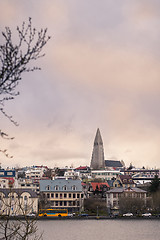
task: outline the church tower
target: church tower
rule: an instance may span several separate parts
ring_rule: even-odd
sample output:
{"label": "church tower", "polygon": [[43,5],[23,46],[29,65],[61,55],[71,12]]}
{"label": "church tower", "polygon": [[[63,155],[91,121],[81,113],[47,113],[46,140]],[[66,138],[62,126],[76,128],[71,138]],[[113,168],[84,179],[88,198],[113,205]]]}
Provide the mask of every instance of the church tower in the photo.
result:
{"label": "church tower", "polygon": [[104,155],[103,144],[102,139],[99,128],[98,127],[96,134],[94,142],[93,150],[92,155],[91,162],[91,166],[90,164],[91,169],[97,170],[100,169],[104,169],[105,167]]}

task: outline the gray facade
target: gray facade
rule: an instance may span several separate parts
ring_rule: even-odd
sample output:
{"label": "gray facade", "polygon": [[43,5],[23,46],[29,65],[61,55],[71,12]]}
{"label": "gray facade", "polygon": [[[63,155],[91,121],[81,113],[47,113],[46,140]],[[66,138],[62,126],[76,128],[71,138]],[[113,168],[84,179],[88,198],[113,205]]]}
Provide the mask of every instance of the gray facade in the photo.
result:
{"label": "gray facade", "polygon": [[98,128],[96,133],[96,137],[95,137],[93,149],[91,161],[91,169],[95,170],[104,169],[105,167],[104,154],[103,143],[99,128]]}

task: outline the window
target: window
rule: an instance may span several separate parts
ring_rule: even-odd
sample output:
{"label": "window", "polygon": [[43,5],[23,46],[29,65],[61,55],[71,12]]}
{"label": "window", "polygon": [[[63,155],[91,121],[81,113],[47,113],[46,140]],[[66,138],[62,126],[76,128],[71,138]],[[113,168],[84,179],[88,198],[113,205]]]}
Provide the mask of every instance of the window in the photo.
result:
{"label": "window", "polygon": [[50,186],[48,186],[50,185],[46,186],[46,190],[50,190]]}
{"label": "window", "polygon": [[116,198],[116,193],[113,193],[113,198]]}
{"label": "window", "polygon": [[58,206],[58,201],[57,202],[56,200],[55,205]]}
{"label": "window", "polygon": [[[27,196],[24,196],[24,200],[27,200]],[[13,197],[13,196],[12,195],[12,197]]]}
{"label": "window", "polygon": [[64,198],[68,197],[67,196],[66,192],[65,194],[64,192]]}
{"label": "window", "polygon": [[47,194],[47,198],[50,198],[50,194],[48,192]]}
{"label": "window", "polygon": [[62,200],[62,193],[60,193],[60,197]]}
{"label": "window", "polygon": [[76,186],[74,184],[72,187],[72,190],[76,190]]}
{"label": "window", "polygon": [[71,198],[71,193],[69,193],[69,198]]}
{"label": "window", "polygon": [[56,198],[58,198],[58,193],[56,193]]}
{"label": "window", "polygon": [[55,190],[59,190],[59,186],[57,184],[55,187]]}
{"label": "window", "polygon": [[81,194],[77,194],[77,198],[79,198],[79,195]]}
{"label": "window", "polygon": [[76,197],[74,192],[73,197],[74,199]]}
{"label": "window", "polygon": [[62,206],[62,201],[60,201],[60,206]]}
{"label": "window", "polygon": [[51,198],[54,198],[54,193],[51,193]]}
{"label": "window", "polygon": [[67,206],[67,202],[65,200],[64,202],[64,206]]}
{"label": "window", "polygon": [[63,190],[67,190],[67,186],[66,185],[62,187]]}
{"label": "window", "polygon": [[14,174],[11,172],[7,172],[8,177],[9,176],[12,176]]}

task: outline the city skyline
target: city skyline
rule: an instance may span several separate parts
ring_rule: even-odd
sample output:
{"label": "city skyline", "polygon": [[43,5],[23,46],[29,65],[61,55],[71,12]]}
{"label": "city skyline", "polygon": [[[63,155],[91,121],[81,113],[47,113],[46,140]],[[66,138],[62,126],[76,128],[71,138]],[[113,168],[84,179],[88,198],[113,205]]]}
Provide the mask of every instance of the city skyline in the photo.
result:
{"label": "city skyline", "polygon": [[159,30],[160,24],[159,17],[160,4],[157,0],[127,1],[119,2],[115,0],[111,1],[104,0],[100,2],[96,0],[81,1],[75,0],[55,0],[37,1],[1,0],[0,5],[2,11],[0,17],[1,32],[7,26],[11,27],[14,37],[17,25],[21,26],[23,21],[27,22],[30,16],[34,26],[38,29],[47,27],[51,39],[44,49],[45,57],[38,60],[34,65],[41,67],[42,71],[38,71],[22,75],[23,80],[18,87],[20,94],[15,100],[6,103],[5,110],[19,123],[19,127],[14,127],[1,113],[1,129],[15,139],[11,141],[1,139],[1,149],[8,149],[9,154],[15,156],[11,159],[6,158],[0,153],[0,161],[2,166],[15,165],[23,166],[28,165],[69,166],[90,165],[95,131],[99,128],[102,135],[105,159],[123,160],[127,166],[131,163],[138,167],[155,167],[160,168],[159,160],[160,154],[159,144],[160,140],[160,112],[158,105],[160,94],[160,81]]}

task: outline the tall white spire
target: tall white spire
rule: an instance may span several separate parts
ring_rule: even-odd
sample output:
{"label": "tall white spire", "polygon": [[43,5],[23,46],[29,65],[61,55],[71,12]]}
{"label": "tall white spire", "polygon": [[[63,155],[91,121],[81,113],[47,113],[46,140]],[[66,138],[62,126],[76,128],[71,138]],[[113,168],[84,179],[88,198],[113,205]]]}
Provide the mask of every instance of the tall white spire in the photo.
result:
{"label": "tall white spire", "polygon": [[103,147],[103,143],[99,128],[98,127],[96,134],[94,142],[93,150],[92,154],[91,163],[91,169],[96,169],[94,170],[103,169],[105,168],[104,153]]}

